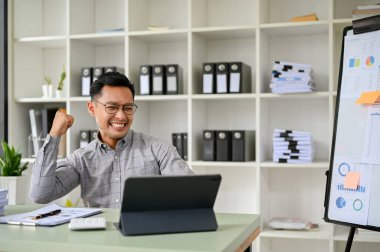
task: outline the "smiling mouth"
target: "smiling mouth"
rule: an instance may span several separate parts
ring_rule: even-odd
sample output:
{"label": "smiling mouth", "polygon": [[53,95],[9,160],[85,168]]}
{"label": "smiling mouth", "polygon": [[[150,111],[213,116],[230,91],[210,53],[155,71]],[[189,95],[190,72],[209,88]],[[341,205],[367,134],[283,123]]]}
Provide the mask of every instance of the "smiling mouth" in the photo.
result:
{"label": "smiling mouth", "polygon": [[110,123],[111,126],[117,128],[122,128],[126,126],[128,124],[126,123],[119,123],[113,122],[115,123]]}

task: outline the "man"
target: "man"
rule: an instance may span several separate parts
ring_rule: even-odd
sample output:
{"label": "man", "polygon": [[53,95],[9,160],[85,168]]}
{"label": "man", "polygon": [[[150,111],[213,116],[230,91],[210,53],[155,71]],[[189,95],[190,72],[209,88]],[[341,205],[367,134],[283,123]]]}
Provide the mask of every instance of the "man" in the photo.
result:
{"label": "man", "polygon": [[94,117],[99,128],[97,139],[93,141],[86,146],[75,151],[62,161],[57,162],[58,147],[60,139],[73,124],[74,118],[70,115],[58,111],[55,116],[51,130],[38,154],[33,168],[30,197],[35,203],[48,203],[65,195],[79,185],[81,186],[81,197],[85,206],[90,207],[101,207],[120,208],[124,184],[124,180],[129,176],[152,175],[193,174],[186,162],[182,160],[175,148],[162,140],[135,132],[130,128],[132,124],[137,107],[134,102],[134,87],[124,75],[116,72],[104,74],[93,83],[90,90],[91,100],[87,105],[89,113]]}

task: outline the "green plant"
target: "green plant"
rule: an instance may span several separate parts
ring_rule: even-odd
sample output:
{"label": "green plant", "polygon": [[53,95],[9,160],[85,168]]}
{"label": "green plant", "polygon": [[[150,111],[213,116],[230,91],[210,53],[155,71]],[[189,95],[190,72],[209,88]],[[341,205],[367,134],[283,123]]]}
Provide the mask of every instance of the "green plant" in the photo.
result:
{"label": "green plant", "polygon": [[62,91],[63,89],[63,81],[65,80],[66,76],[65,68],[63,65],[63,70],[61,74],[59,83],[57,89]]}
{"label": "green plant", "polygon": [[3,156],[0,157],[0,176],[21,176],[23,171],[27,169],[28,165],[28,162],[24,163],[26,164],[21,165],[21,161],[22,155],[17,151],[16,151],[14,147],[10,147],[5,141],[2,141],[1,144],[3,151]]}
{"label": "green plant", "polygon": [[47,85],[51,85],[52,81],[51,77],[47,75],[44,75],[44,81],[45,81]]}

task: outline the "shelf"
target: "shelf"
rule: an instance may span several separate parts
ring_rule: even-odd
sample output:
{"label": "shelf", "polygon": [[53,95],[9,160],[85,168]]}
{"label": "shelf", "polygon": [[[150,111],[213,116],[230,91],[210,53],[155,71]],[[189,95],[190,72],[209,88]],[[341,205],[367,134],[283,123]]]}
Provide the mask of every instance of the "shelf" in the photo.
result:
{"label": "shelf", "polygon": [[178,100],[182,101],[187,100],[189,96],[187,95],[145,95],[147,96],[142,95],[139,95],[135,96],[135,101],[174,101]]}
{"label": "shelf", "polygon": [[255,161],[243,162],[227,162],[209,161],[193,161],[189,164],[193,167],[232,167],[230,168],[243,167],[254,168],[258,165],[257,164]]}
{"label": "shelf", "polygon": [[89,96],[78,96],[76,97],[71,97],[70,96],[69,101],[76,102],[86,102],[91,100],[91,97]]}
{"label": "shelf", "polygon": [[71,35],[70,38],[72,40],[77,40],[82,41],[89,44],[97,46],[100,45],[112,45],[123,44],[125,40],[125,33],[123,32],[112,32],[108,33],[101,33],[89,34]]}
{"label": "shelf", "polygon": [[229,26],[217,27],[210,27],[194,28],[192,29],[192,33],[200,36],[207,40],[226,39],[231,39],[254,38],[255,36],[255,28],[254,26],[250,26],[246,25],[248,26],[233,26],[227,27]]}
{"label": "shelf", "polygon": [[312,92],[310,93],[294,93],[284,94],[264,93],[260,94],[259,97],[265,99],[309,99],[328,98],[330,94],[329,92]]}
{"label": "shelf", "polygon": [[267,228],[265,228],[261,231],[260,236],[262,238],[280,238],[301,239],[309,239],[328,240],[330,239],[332,235],[333,229],[332,225],[325,224],[321,224],[319,230],[307,231],[300,231],[278,230],[274,230]]}
{"label": "shelf", "polygon": [[231,94],[195,94],[190,97],[194,100],[236,100],[234,99],[243,100],[247,100],[254,99],[257,97],[256,94],[247,94],[249,93],[243,94],[245,93],[237,94],[233,94],[229,93]]}
{"label": "shelf", "polygon": [[152,31],[136,31],[130,32],[128,33],[129,37],[133,38],[137,38],[147,42],[151,42],[155,43],[162,42],[186,41],[187,41],[187,30],[185,29],[175,29],[177,30],[172,30]]}
{"label": "shelf", "polygon": [[322,34],[327,34],[329,29],[329,21],[314,21],[312,22],[296,22],[282,23],[278,23],[264,24],[260,25],[260,29],[266,34],[270,36],[290,36],[299,35]]}
{"label": "shelf", "polygon": [[45,48],[56,48],[65,47],[66,45],[66,36],[42,36],[40,37],[26,37],[15,39],[16,44],[17,43],[21,43],[32,46],[36,47]]}
{"label": "shelf", "polygon": [[270,168],[281,169],[285,168],[306,169],[329,169],[329,162],[317,162],[301,164],[296,164],[282,163],[266,162],[262,162],[258,165],[262,168]]}
{"label": "shelf", "polygon": [[68,100],[65,98],[45,98],[41,97],[39,98],[20,98],[16,100],[19,103],[60,103],[65,102]]}

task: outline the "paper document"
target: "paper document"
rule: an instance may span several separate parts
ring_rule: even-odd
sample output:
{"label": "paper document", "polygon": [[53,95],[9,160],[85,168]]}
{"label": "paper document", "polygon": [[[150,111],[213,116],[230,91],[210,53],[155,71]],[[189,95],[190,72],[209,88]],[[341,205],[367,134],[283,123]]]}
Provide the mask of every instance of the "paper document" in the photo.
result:
{"label": "paper document", "polygon": [[[38,209],[34,211],[13,215],[9,215],[0,217],[0,223],[3,224],[28,225],[33,226],[53,226],[65,223],[68,223],[71,219],[75,218],[86,217],[97,214],[102,212],[102,210],[98,208],[69,208],[61,207],[56,204],[51,204],[49,205]],[[47,217],[35,220],[34,218],[39,215],[43,215],[54,211],[56,210],[60,210],[62,211],[58,214]]]}

